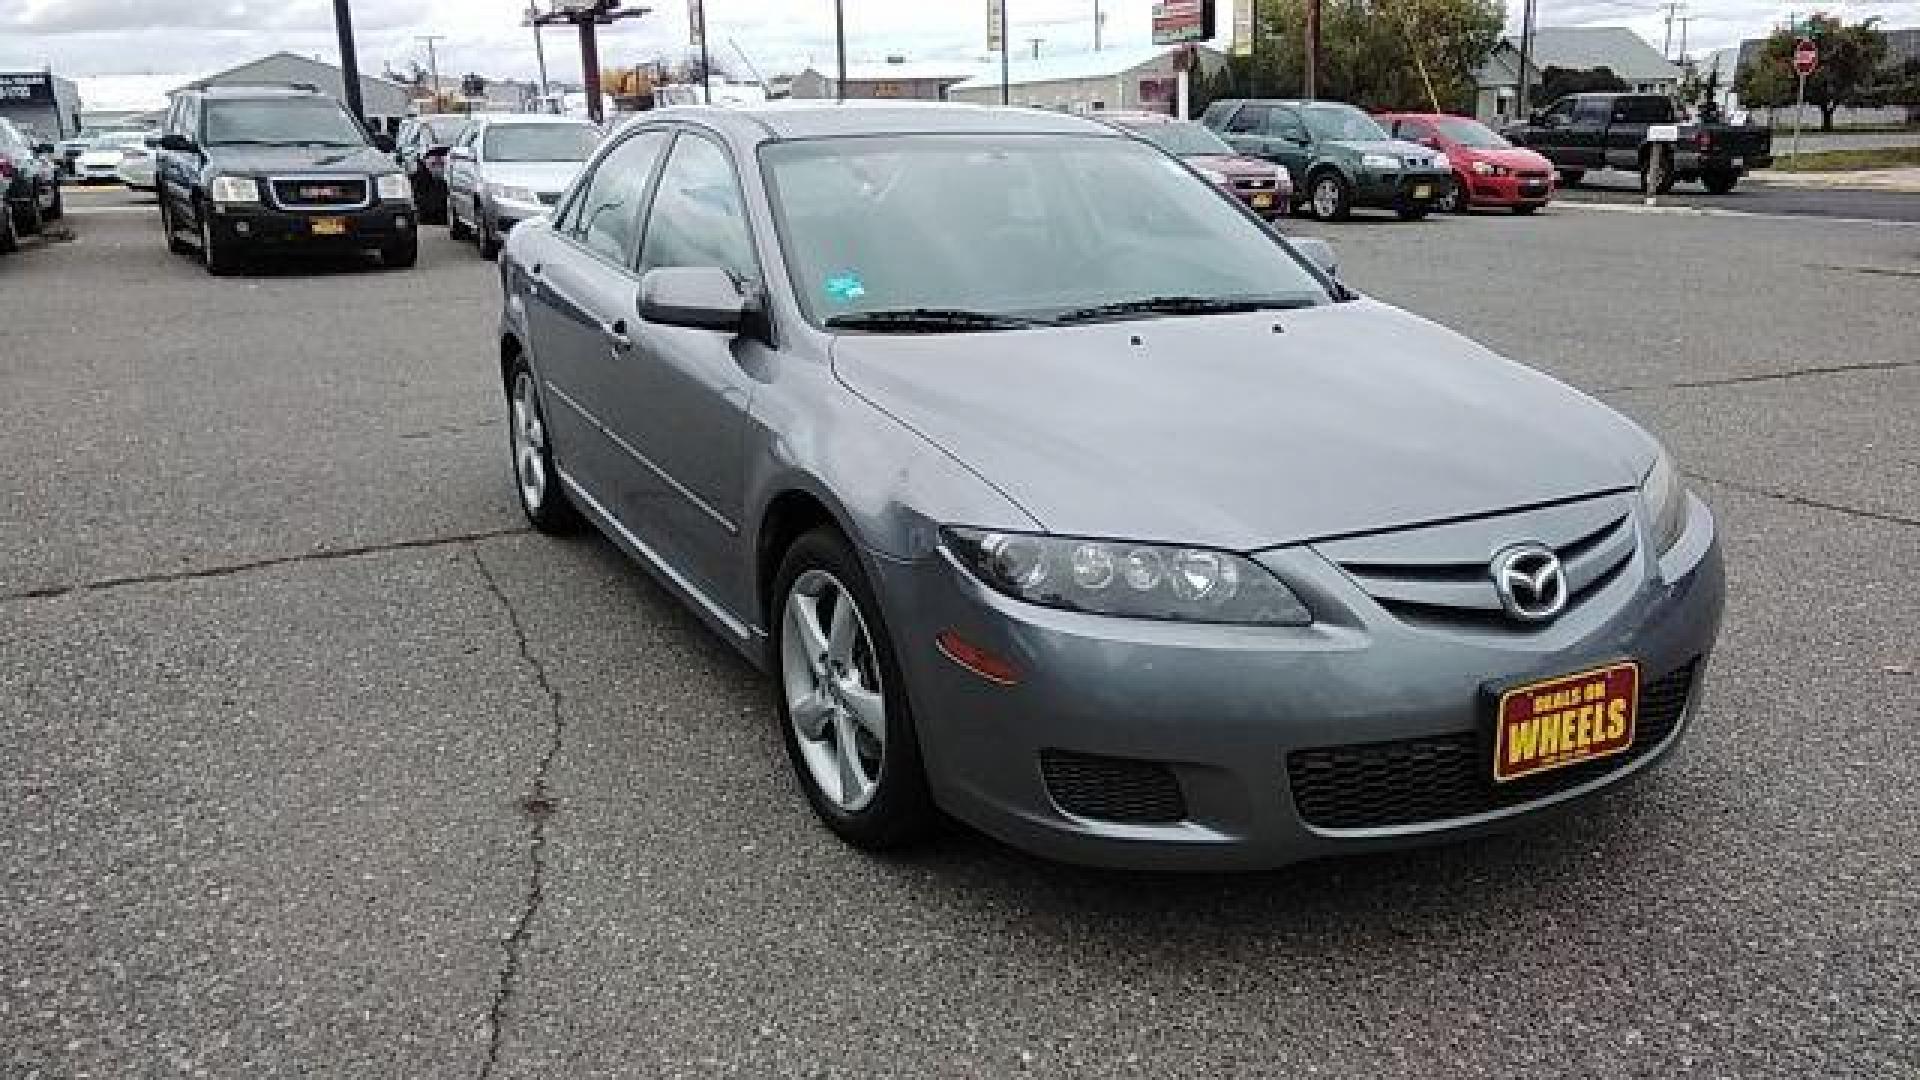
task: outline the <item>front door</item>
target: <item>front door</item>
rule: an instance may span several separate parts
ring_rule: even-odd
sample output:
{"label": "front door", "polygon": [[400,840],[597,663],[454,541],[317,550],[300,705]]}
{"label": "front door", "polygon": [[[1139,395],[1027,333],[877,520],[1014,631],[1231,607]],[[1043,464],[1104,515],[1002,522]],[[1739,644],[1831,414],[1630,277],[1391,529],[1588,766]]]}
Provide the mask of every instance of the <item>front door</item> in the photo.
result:
{"label": "front door", "polygon": [[[743,431],[753,386],[745,371],[766,348],[750,337],[635,321],[632,327],[633,352],[619,369],[619,387],[609,401],[609,425],[625,445],[659,481],[657,496],[630,510],[665,524],[669,557],[711,597],[737,612],[752,610],[752,586],[737,573],[738,540],[743,512]],[[685,130],[677,138],[657,182],[643,237],[638,273],[666,267],[717,267],[727,270],[744,289],[758,290],[762,278],[732,157],[717,141]]]}
{"label": "front door", "polygon": [[1308,190],[1307,173],[1314,156],[1311,134],[1297,110],[1277,105],[1270,114],[1267,127],[1271,149],[1267,156],[1288,169],[1296,193],[1304,197]]}

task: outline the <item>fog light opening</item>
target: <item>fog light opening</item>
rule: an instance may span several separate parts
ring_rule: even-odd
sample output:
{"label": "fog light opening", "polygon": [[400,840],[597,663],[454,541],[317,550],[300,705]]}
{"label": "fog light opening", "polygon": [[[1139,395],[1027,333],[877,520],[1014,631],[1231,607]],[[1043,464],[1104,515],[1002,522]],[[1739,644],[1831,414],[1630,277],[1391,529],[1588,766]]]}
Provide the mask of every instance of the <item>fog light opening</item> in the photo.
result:
{"label": "fog light opening", "polygon": [[990,682],[1005,686],[1017,685],[1019,679],[1017,669],[1008,661],[985,649],[971,643],[952,630],[946,630],[937,635],[936,643],[941,652],[957,665]]}

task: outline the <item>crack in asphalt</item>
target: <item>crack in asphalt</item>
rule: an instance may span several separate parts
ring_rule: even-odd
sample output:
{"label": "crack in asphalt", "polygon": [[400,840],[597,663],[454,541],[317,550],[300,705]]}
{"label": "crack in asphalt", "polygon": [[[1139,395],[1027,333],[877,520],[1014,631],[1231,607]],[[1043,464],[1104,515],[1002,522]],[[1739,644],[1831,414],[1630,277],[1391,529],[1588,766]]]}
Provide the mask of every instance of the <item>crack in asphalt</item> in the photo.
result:
{"label": "crack in asphalt", "polygon": [[1891,371],[1920,366],[1920,361],[1887,361],[1798,368],[1769,373],[1697,380],[1688,380],[1654,384],[1630,384],[1596,389],[1596,394],[1616,394],[1658,390],[1708,388],[1786,381],[1806,377],[1851,373]]}
{"label": "crack in asphalt", "polygon": [[1920,518],[1916,518],[1818,500],[1795,494],[1736,481],[1728,480],[1688,470],[1687,476],[1746,494],[1768,498],[1807,508],[1823,510],[1874,521],[1920,529]]}
{"label": "crack in asphalt", "polygon": [[475,544],[468,548],[486,586],[505,611],[521,657],[545,696],[550,720],[548,746],[535,767],[530,791],[521,800],[521,809],[531,821],[528,882],[519,915],[510,934],[501,942],[505,956],[488,1014],[488,1050],[477,1076],[482,1080],[491,1076],[499,1063],[507,1011],[520,979],[523,951],[544,898],[546,827],[555,807],[548,788],[552,767],[563,745],[565,733],[562,695],[553,685],[543,664],[534,654],[521,618]]}
{"label": "crack in asphalt", "polygon": [[256,570],[301,563],[331,561],[376,554],[454,546],[468,546],[483,541],[528,533],[529,527],[517,526],[498,529],[341,548],[325,548],[293,555],[275,556],[196,569],[110,577],[77,583],[45,586],[0,593],[0,602],[57,598],[73,594],[110,590],[126,587],[228,577]]}

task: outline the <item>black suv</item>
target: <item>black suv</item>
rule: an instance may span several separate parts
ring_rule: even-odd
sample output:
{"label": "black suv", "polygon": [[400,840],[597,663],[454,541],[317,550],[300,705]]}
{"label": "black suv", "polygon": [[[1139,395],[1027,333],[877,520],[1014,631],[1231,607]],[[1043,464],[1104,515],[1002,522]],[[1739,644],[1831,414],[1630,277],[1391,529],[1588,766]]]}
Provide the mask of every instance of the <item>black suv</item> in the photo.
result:
{"label": "black suv", "polygon": [[170,248],[179,252],[195,241],[210,274],[232,273],[254,251],[377,249],[388,266],[412,266],[417,258],[417,220],[408,179],[395,166],[390,140],[372,138],[336,100],[307,85],[206,87],[176,94],[161,132],[156,179],[163,229]]}
{"label": "black suv", "polygon": [[6,117],[0,117],[0,253],[12,251],[18,246],[18,237],[41,232],[43,222],[59,218],[63,211],[57,168],[41,155],[51,147],[38,146]]}

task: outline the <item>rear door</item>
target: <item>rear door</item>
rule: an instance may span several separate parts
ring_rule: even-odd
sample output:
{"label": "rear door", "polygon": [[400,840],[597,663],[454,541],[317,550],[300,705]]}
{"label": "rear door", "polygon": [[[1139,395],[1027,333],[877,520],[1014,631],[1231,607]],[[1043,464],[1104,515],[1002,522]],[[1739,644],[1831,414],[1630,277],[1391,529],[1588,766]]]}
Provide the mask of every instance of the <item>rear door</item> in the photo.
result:
{"label": "rear door", "polygon": [[1314,158],[1312,138],[1299,112],[1289,106],[1274,106],[1267,119],[1267,141],[1272,150],[1266,156],[1287,168],[1295,191],[1302,194],[1308,191],[1307,172]]}
{"label": "rear door", "polygon": [[547,421],[561,467],[608,511],[632,505],[651,487],[605,429],[631,357],[618,338],[630,332],[639,281],[631,268],[641,234],[645,194],[672,135],[659,128],[637,132],[610,149],[575,186],[573,195],[550,234],[528,250],[528,319],[533,357],[542,385]]}
{"label": "rear door", "polygon": [[1673,108],[1670,100],[1657,94],[1614,98],[1604,149],[1605,162],[1612,168],[1635,170],[1639,169],[1639,152],[1647,137],[1649,126],[1673,123]]}
{"label": "rear door", "polygon": [[1576,168],[1595,169],[1604,167],[1604,148],[1611,117],[1611,100],[1604,98],[1578,98],[1575,104],[1571,122],[1564,130],[1564,142],[1568,149],[1569,162]]}
{"label": "rear door", "polygon": [[[750,610],[752,597],[738,579],[737,545],[742,514],[743,432],[753,384],[746,374],[747,361],[766,347],[755,338],[644,322],[631,318],[632,351],[617,368],[618,389],[610,398],[608,421],[621,443],[658,477],[659,485],[645,504],[632,509],[664,524],[671,562],[697,580],[703,591],[734,611]],[[731,153],[717,140],[690,128],[679,133],[653,192],[637,268],[641,278],[656,268],[717,267],[726,270],[745,291],[759,292],[762,280],[742,188]]]}
{"label": "rear door", "polygon": [[1272,108],[1270,104],[1263,102],[1246,102],[1228,119],[1224,128],[1219,131],[1220,136],[1240,153],[1254,157],[1269,158],[1271,140],[1267,132],[1267,120]]}

